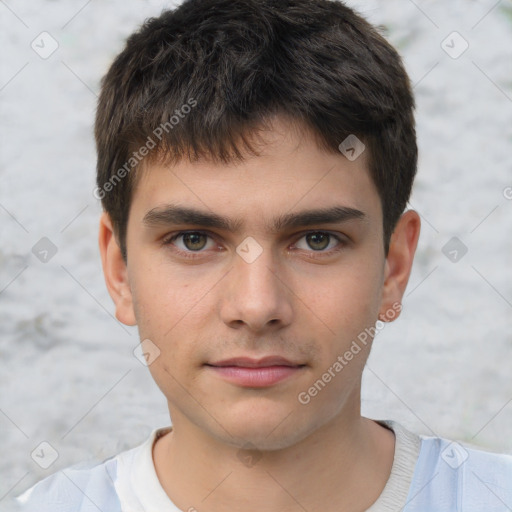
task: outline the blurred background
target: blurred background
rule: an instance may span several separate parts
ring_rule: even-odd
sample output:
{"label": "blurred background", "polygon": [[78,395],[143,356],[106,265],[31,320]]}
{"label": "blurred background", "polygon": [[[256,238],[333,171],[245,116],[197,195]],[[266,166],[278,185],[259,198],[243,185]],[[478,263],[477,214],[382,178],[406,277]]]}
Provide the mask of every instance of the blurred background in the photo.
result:
{"label": "blurred background", "polygon": [[[94,115],[100,80],[127,37],[146,18],[175,3],[153,0],[65,1],[53,0],[0,0],[0,454],[0,510],[6,510],[10,499],[50,473],[80,461],[101,460],[144,441],[153,428],[169,424],[166,401],[133,351],[139,343],[137,329],[119,324],[104,283],[97,243],[100,202],[92,194],[95,184]],[[363,415],[377,419],[396,419],[415,432],[457,439],[493,451],[512,452],[512,0],[478,0],[424,1],[400,0],[374,1],[347,1],[381,30],[403,57],[416,93],[419,170],[410,206],[421,214],[423,225],[417,255],[403,305],[402,316],[379,332],[363,377]]]}

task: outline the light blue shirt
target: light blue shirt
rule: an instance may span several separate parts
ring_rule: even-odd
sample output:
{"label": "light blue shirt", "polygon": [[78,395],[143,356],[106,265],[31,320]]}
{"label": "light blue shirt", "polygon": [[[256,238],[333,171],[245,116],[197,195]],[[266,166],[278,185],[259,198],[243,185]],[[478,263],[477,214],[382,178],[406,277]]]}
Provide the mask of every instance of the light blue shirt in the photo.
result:
{"label": "light blue shirt", "polygon": [[[441,438],[413,434],[396,422],[388,420],[377,421],[395,432],[396,439],[394,459],[389,479],[379,498],[367,512],[512,512],[512,456],[487,452]],[[152,447],[156,438],[169,431],[168,427],[154,430],[148,440],[141,445],[91,467],[71,467],[58,472],[37,483],[18,498],[22,512],[147,512],[180,512],[166,495],[158,480],[152,458]]]}

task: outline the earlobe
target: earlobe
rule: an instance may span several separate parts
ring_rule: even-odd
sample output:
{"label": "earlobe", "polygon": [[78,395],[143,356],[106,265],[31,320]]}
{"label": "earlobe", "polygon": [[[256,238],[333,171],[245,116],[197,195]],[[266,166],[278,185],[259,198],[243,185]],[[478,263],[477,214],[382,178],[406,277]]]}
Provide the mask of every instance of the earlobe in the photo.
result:
{"label": "earlobe", "polygon": [[386,322],[392,321],[398,317],[400,313],[402,300],[410,275],[420,232],[421,223],[419,215],[413,210],[409,210],[402,215],[397,224],[390,241],[389,251],[385,262],[384,279],[381,306],[379,313],[379,319]]}
{"label": "earlobe", "polygon": [[111,220],[107,213],[103,212],[100,219],[99,228],[99,236],[98,240],[101,257],[104,276],[107,288],[110,295],[115,304],[116,310],[115,316],[118,320],[126,325],[136,325],[136,321],[134,311],[132,294],[128,278],[127,266],[122,256],[121,251],[115,236]]}

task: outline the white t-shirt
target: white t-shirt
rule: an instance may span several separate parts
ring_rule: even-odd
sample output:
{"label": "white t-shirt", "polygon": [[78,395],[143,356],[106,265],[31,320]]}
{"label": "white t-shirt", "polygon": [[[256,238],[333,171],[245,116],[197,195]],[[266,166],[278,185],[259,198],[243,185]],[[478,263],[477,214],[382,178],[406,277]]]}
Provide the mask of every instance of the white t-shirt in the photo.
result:
{"label": "white t-shirt", "polygon": [[[486,452],[441,438],[415,435],[394,421],[383,420],[377,422],[392,430],[396,437],[394,458],[389,478],[380,496],[366,512],[512,512],[512,456]],[[201,509],[200,504],[191,503],[189,509],[182,511],[175,506],[162,488],[155,470],[152,453],[155,440],[169,431],[171,427],[164,427],[153,431],[144,443],[92,467],[78,469],[68,468],[54,474],[38,483],[19,497],[23,512],[85,512],[101,510],[105,512],[187,512]]]}

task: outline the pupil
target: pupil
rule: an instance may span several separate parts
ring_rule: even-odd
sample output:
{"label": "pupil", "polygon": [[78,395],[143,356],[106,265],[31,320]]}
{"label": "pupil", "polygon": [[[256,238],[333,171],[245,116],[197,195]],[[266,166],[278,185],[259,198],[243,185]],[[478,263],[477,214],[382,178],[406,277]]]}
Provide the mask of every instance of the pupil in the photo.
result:
{"label": "pupil", "polygon": [[[204,240],[204,235],[200,233],[189,233],[184,235],[184,241],[186,246],[191,250],[196,250],[200,249],[204,247],[204,243],[202,244],[200,243],[200,239],[203,238]],[[196,246],[199,244],[199,247]]]}
{"label": "pupil", "polygon": [[[324,249],[328,246],[328,237],[330,236],[324,233],[315,233],[313,234],[308,235],[308,244],[309,244],[311,248],[319,250]],[[323,239],[324,243],[321,242],[321,239]]]}

